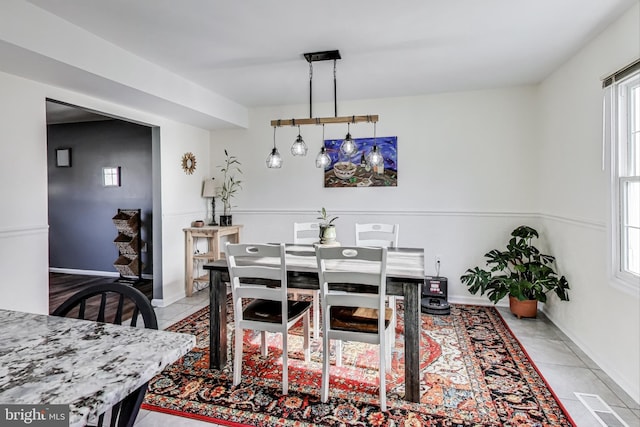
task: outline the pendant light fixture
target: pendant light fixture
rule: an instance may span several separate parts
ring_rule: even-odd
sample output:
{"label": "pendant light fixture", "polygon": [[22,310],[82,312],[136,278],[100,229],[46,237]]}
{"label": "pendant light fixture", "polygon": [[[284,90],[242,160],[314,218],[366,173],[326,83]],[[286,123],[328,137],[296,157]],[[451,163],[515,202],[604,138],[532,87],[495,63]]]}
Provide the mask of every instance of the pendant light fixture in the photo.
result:
{"label": "pendant light fixture", "polygon": [[356,143],[355,142],[352,138],[350,132],[350,123],[348,123],[348,131],[345,138],[342,143],[340,147],[340,151],[344,154],[348,156],[350,156],[356,153],[357,149]]}
{"label": "pendant light fixture", "polygon": [[322,144],[321,149],[316,158],[316,167],[318,168],[322,168],[326,169],[329,164],[331,163],[331,159],[329,155],[327,154],[326,149],[324,145],[324,136],[325,138],[324,129],[325,131],[324,124],[322,126]]}
{"label": "pendant light fixture", "polygon": [[376,141],[376,124],[374,121],[374,127],[373,146],[370,152],[367,157],[367,161],[370,167],[374,167],[379,166],[385,161],[377,146]]}
{"label": "pendant light fixture", "polygon": [[[309,118],[281,119],[272,119],[270,124],[274,127],[274,147],[271,154],[268,159],[267,167],[281,167],[282,161],[275,146],[275,127],[284,126],[298,126],[298,136],[291,147],[291,153],[295,156],[305,156],[308,149],[301,136],[300,129],[300,125],[323,125],[323,145],[320,151],[316,157],[316,167],[322,167],[326,168],[331,162],[331,157],[328,155],[324,146],[324,124],[348,124],[348,131],[346,136],[340,147],[340,153],[349,157],[355,154],[358,148],[350,133],[350,124],[367,122],[370,123],[375,123],[379,120],[379,115],[362,115],[338,116],[337,99],[337,61],[341,59],[340,51],[337,50],[325,51],[305,53],[303,55],[309,65]],[[333,85],[334,117],[313,117],[312,91],[313,69],[313,63],[320,61],[333,61]],[[276,165],[270,166],[271,160],[275,155]],[[378,152],[378,148],[374,146],[375,151]]]}
{"label": "pendant light fixture", "polygon": [[274,126],[273,144],[273,148],[266,160],[266,164],[268,168],[281,168],[282,164],[282,159],[276,147],[276,126]]}
{"label": "pendant light fixture", "polygon": [[291,148],[291,153],[295,156],[306,156],[308,149],[308,148],[301,136],[300,131],[300,127],[298,124],[298,135],[296,139]]}

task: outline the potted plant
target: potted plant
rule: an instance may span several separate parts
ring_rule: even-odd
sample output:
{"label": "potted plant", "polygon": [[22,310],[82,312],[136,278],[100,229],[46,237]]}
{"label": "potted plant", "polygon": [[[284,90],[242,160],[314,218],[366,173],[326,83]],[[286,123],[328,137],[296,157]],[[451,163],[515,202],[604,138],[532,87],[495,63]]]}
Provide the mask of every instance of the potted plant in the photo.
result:
{"label": "potted plant", "polygon": [[329,218],[326,210],[323,206],[318,212],[320,216],[316,219],[320,220],[319,226],[320,230],[319,238],[321,244],[331,244],[335,243],[336,235],[335,225],[333,223],[338,217],[333,217]]}
{"label": "potted plant", "polygon": [[239,167],[241,164],[235,156],[230,156],[225,148],[225,161],[220,170],[223,174],[223,183],[220,196],[223,203],[223,215],[220,216],[220,226],[232,226],[231,203],[231,199],[235,196],[237,191],[242,188],[241,185],[242,181],[235,179],[235,173],[242,174],[241,170]]}
{"label": "potted plant", "polygon": [[495,304],[508,294],[510,299],[510,309],[518,318],[525,317],[535,317],[537,313],[537,302],[547,302],[547,293],[553,291],[563,301],[569,301],[568,293],[569,285],[564,275],[559,277],[552,267],[555,257],[541,253],[532,243],[533,237],[538,238],[538,232],[534,229],[525,225],[517,227],[511,234],[512,237],[504,251],[494,249],[485,254],[487,269],[476,267],[468,270],[460,278],[472,294],[480,292],[481,296],[486,292],[490,300]]}

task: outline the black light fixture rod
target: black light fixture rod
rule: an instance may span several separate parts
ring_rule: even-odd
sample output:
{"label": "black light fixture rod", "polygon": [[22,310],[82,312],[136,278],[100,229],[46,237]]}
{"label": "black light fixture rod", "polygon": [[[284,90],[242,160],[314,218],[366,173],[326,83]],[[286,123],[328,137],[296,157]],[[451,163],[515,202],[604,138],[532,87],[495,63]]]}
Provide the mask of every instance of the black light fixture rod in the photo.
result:
{"label": "black light fixture rod", "polygon": [[334,68],[333,72],[334,80],[334,116],[338,118],[337,107],[337,88],[336,69],[336,59],[334,59]]}
{"label": "black light fixture rod", "polygon": [[312,86],[313,70],[312,61],[309,61],[309,117],[311,118],[313,117],[312,110]]}

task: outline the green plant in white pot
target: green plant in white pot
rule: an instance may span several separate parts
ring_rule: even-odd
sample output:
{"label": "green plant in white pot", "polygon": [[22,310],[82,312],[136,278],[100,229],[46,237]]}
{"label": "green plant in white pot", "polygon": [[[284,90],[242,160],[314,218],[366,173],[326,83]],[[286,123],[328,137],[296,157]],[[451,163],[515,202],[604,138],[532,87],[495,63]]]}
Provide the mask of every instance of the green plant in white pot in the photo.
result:
{"label": "green plant in white pot", "polygon": [[242,181],[235,178],[235,174],[243,174],[239,167],[241,164],[235,156],[230,155],[225,148],[225,161],[220,170],[223,174],[223,183],[220,196],[223,203],[223,215],[220,216],[220,226],[228,226],[232,225],[231,204],[231,200],[241,188]]}
{"label": "green plant in white pot", "polygon": [[472,294],[487,294],[488,298],[495,304],[509,294],[510,300],[510,306],[512,313],[519,317],[535,317],[537,313],[537,302],[546,302],[548,293],[552,291],[563,301],[569,301],[568,291],[569,285],[564,276],[559,276],[553,269],[555,257],[540,252],[532,243],[533,238],[538,238],[538,232],[533,228],[526,226],[518,226],[511,234],[511,238],[505,250],[494,249],[485,254],[487,269],[476,267],[467,270],[460,278]]}
{"label": "green plant in white pot", "polygon": [[319,226],[320,230],[319,238],[321,244],[331,244],[335,243],[336,239],[336,234],[335,225],[332,223],[339,218],[336,216],[330,218],[325,208],[323,206],[318,213],[320,216],[316,219],[320,220]]}

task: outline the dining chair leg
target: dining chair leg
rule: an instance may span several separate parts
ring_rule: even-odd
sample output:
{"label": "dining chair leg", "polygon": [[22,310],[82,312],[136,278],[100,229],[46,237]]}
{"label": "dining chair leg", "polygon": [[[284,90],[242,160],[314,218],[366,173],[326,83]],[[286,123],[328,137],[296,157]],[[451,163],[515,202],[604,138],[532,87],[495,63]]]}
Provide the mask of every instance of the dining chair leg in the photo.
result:
{"label": "dining chair leg", "polygon": [[261,334],[261,355],[263,356],[267,356],[268,352],[267,347],[267,340],[266,331],[262,331]]}
{"label": "dining chair leg", "polygon": [[386,342],[382,336],[382,338],[379,346],[380,362],[379,370],[380,406],[380,410],[385,413],[387,409],[386,404],[386,355],[388,346]]}
{"label": "dining chair leg", "polygon": [[319,292],[314,290],[313,297],[312,307],[313,313],[313,339],[319,339],[320,323],[320,315]]}
{"label": "dining chair leg", "polygon": [[342,341],[340,340],[334,340],[335,344],[336,363],[335,363],[338,367],[342,366]]}
{"label": "dining chair leg", "polygon": [[395,347],[395,330],[390,325],[386,333],[387,334],[386,339],[385,347],[386,353],[386,361],[385,368],[387,372],[391,372],[392,368],[393,351]]}
{"label": "dining chair leg", "polygon": [[288,395],[288,335],[287,337],[288,332],[284,331],[282,334],[282,376],[283,374],[282,383],[282,391],[283,395]]}
{"label": "dining chair leg", "polygon": [[395,331],[397,324],[397,303],[396,296],[388,296],[388,303],[390,308],[392,308],[393,312],[393,316],[391,320],[390,327],[391,329]]}
{"label": "dining chair leg", "polygon": [[235,344],[234,357],[233,380],[233,386],[238,385],[241,381],[242,358],[243,354],[243,329],[235,329]]}
{"label": "dining chair leg", "polygon": [[[329,379],[330,357],[330,341],[325,331],[323,335],[323,362],[322,371],[321,394],[321,402],[326,403],[328,399]],[[323,329],[326,331],[326,327]]]}
{"label": "dining chair leg", "polygon": [[310,359],[310,341],[309,337],[310,333],[309,318],[309,312],[307,311],[303,318],[304,346],[303,344],[305,362],[309,363]]}

